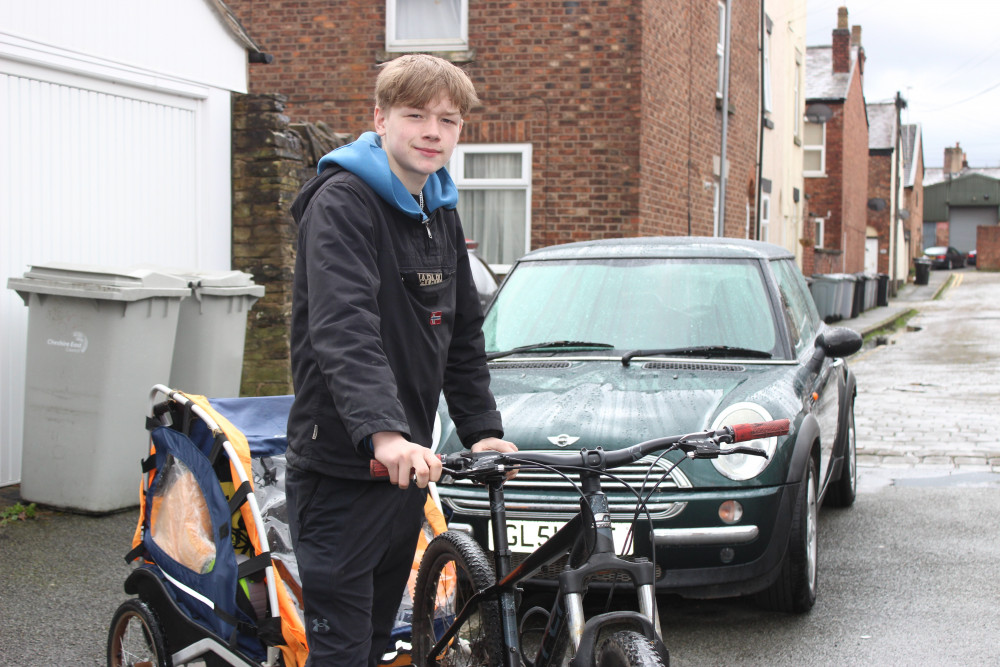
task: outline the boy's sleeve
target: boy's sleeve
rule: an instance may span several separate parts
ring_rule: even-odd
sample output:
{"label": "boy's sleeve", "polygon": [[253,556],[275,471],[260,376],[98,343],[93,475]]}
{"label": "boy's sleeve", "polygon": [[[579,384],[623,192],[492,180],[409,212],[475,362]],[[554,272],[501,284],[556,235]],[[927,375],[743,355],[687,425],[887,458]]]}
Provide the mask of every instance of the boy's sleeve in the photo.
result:
{"label": "boy's sleeve", "polygon": [[409,437],[409,429],[404,410],[397,398],[396,382],[381,342],[379,309],[376,299],[380,284],[377,266],[377,242],[375,228],[364,199],[350,187],[342,184],[326,188],[318,194],[303,219],[308,287],[308,331],[316,359],[340,417],[354,443],[361,443],[367,435],[380,431],[397,431]]}
{"label": "boy's sleeve", "polygon": [[455,424],[459,438],[467,446],[475,445],[476,435],[484,433],[502,438],[503,432],[501,417],[489,387],[490,379],[486,358],[484,336],[482,331],[483,317],[482,310],[472,274],[464,233],[459,225],[456,241],[458,252],[456,276],[456,299],[455,324],[444,381],[444,391],[450,415]]}

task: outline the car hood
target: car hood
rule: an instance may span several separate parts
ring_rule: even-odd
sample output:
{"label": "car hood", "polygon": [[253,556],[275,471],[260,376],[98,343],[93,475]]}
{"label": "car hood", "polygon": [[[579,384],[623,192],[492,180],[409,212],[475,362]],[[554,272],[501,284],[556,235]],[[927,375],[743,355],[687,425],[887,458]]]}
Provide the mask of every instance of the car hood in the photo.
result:
{"label": "car hood", "polygon": [[617,360],[563,360],[554,358],[545,360],[494,362],[491,366],[491,387],[503,417],[505,438],[516,443],[520,449],[551,449],[555,447],[616,449],[653,438],[707,429],[721,409],[736,402],[751,401],[758,403],[773,414],[785,414],[792,405],[792,392],[775,388],[790,385],[796,369],[794,365],[745,362],[710,363],[698,361],[668,361],[634,362],[626,367]]}

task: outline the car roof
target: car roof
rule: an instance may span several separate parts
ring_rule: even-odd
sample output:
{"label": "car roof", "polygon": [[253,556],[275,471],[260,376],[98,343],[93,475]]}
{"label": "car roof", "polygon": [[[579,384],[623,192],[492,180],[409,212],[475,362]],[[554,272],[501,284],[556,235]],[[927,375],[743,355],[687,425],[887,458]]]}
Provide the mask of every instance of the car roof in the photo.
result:
{"label": "car roof", "polygon": [[523,256],[518,262],[534,261],[599,258],[672,258],[752,259],[765,260],[784,258],[794,258],[794,254],[785,248],[765,242],[741,239],[710,237],[637,237],[596,240],[563,244],[535,250]]}

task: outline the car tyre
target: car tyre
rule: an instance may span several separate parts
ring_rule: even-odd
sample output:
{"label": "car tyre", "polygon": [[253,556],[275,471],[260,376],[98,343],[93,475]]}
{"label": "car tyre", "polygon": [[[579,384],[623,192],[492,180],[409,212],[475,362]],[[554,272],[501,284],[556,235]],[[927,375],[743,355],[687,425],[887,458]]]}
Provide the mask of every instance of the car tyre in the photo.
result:
{"label": "car tyre", "polygon": [[815,461],[810,457],[805,478],[800,486],[793,510],[788,548],[777,579],[770,587],[758,594],[757,602],[767,609],[788,613],[804,613],[809,611],[815,603],[817,588],[818,545],[817,532],[818,521],[817,478]]}
{"label": "car tyre", "polygon": [[832,483],[826,501],[829,506],[844,508],[852,506],[856,499],[857,485],[857,455],[854,405],[852,400],[846,422],[847,434],[842,467],[840,477],[836,482]]}

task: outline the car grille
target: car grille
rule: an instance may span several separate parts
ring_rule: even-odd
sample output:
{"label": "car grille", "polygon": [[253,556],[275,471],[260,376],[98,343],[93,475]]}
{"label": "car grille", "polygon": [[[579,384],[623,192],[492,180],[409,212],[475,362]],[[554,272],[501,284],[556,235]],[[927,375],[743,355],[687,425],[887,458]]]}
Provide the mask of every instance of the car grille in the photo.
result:
{"label": "car grille", "polygon": [[[538,519],[567,519],[579,510],[579,497],[570,487],[568,482],[558,474],[544,469],[524,469],[504,485],[507,518]],[[443,502],[462,514],[477,516],[490,516],[488,493],[484,487],[475,485],[470,480],[460,479],[439,485]],[[673,463],[665,459],[648,456],[636,462],[615,469],[611,472],[639,492],[648,472],[647,490],[655,484]],[[681,488],[691,488],[691,483],[679,468],[675,468],[659,485],[647,504],[651,518],[668,518],[678,515],[687,505],[683,502],[669,502],[661,499],[665,493]],[[634,515],[637,502],[635,495],[610,477],[602,480],[602,487],[607,496],[613,520],[631,520]]]}
{"label": "car grille", "polygon": [[[568,559],[568,554],[544,566],[532,575],[531,579],[557,580],[560,573],[565,570]],[[617,583],[630,586],[632,581],[625,573],[598,573],[588,580],[609,583]],[[519,566],[530,554],[520,553],[512,553],[511,558],[511,568],[513,569]],[[658,562],[655,567],[655,579],[659,580],[662,576],[662,568]],[[490,562],[494,562],[494,555],[493,551],[486,551]],[[629,561],[634,561],[634,557],[626,555],[623,559]]]}

